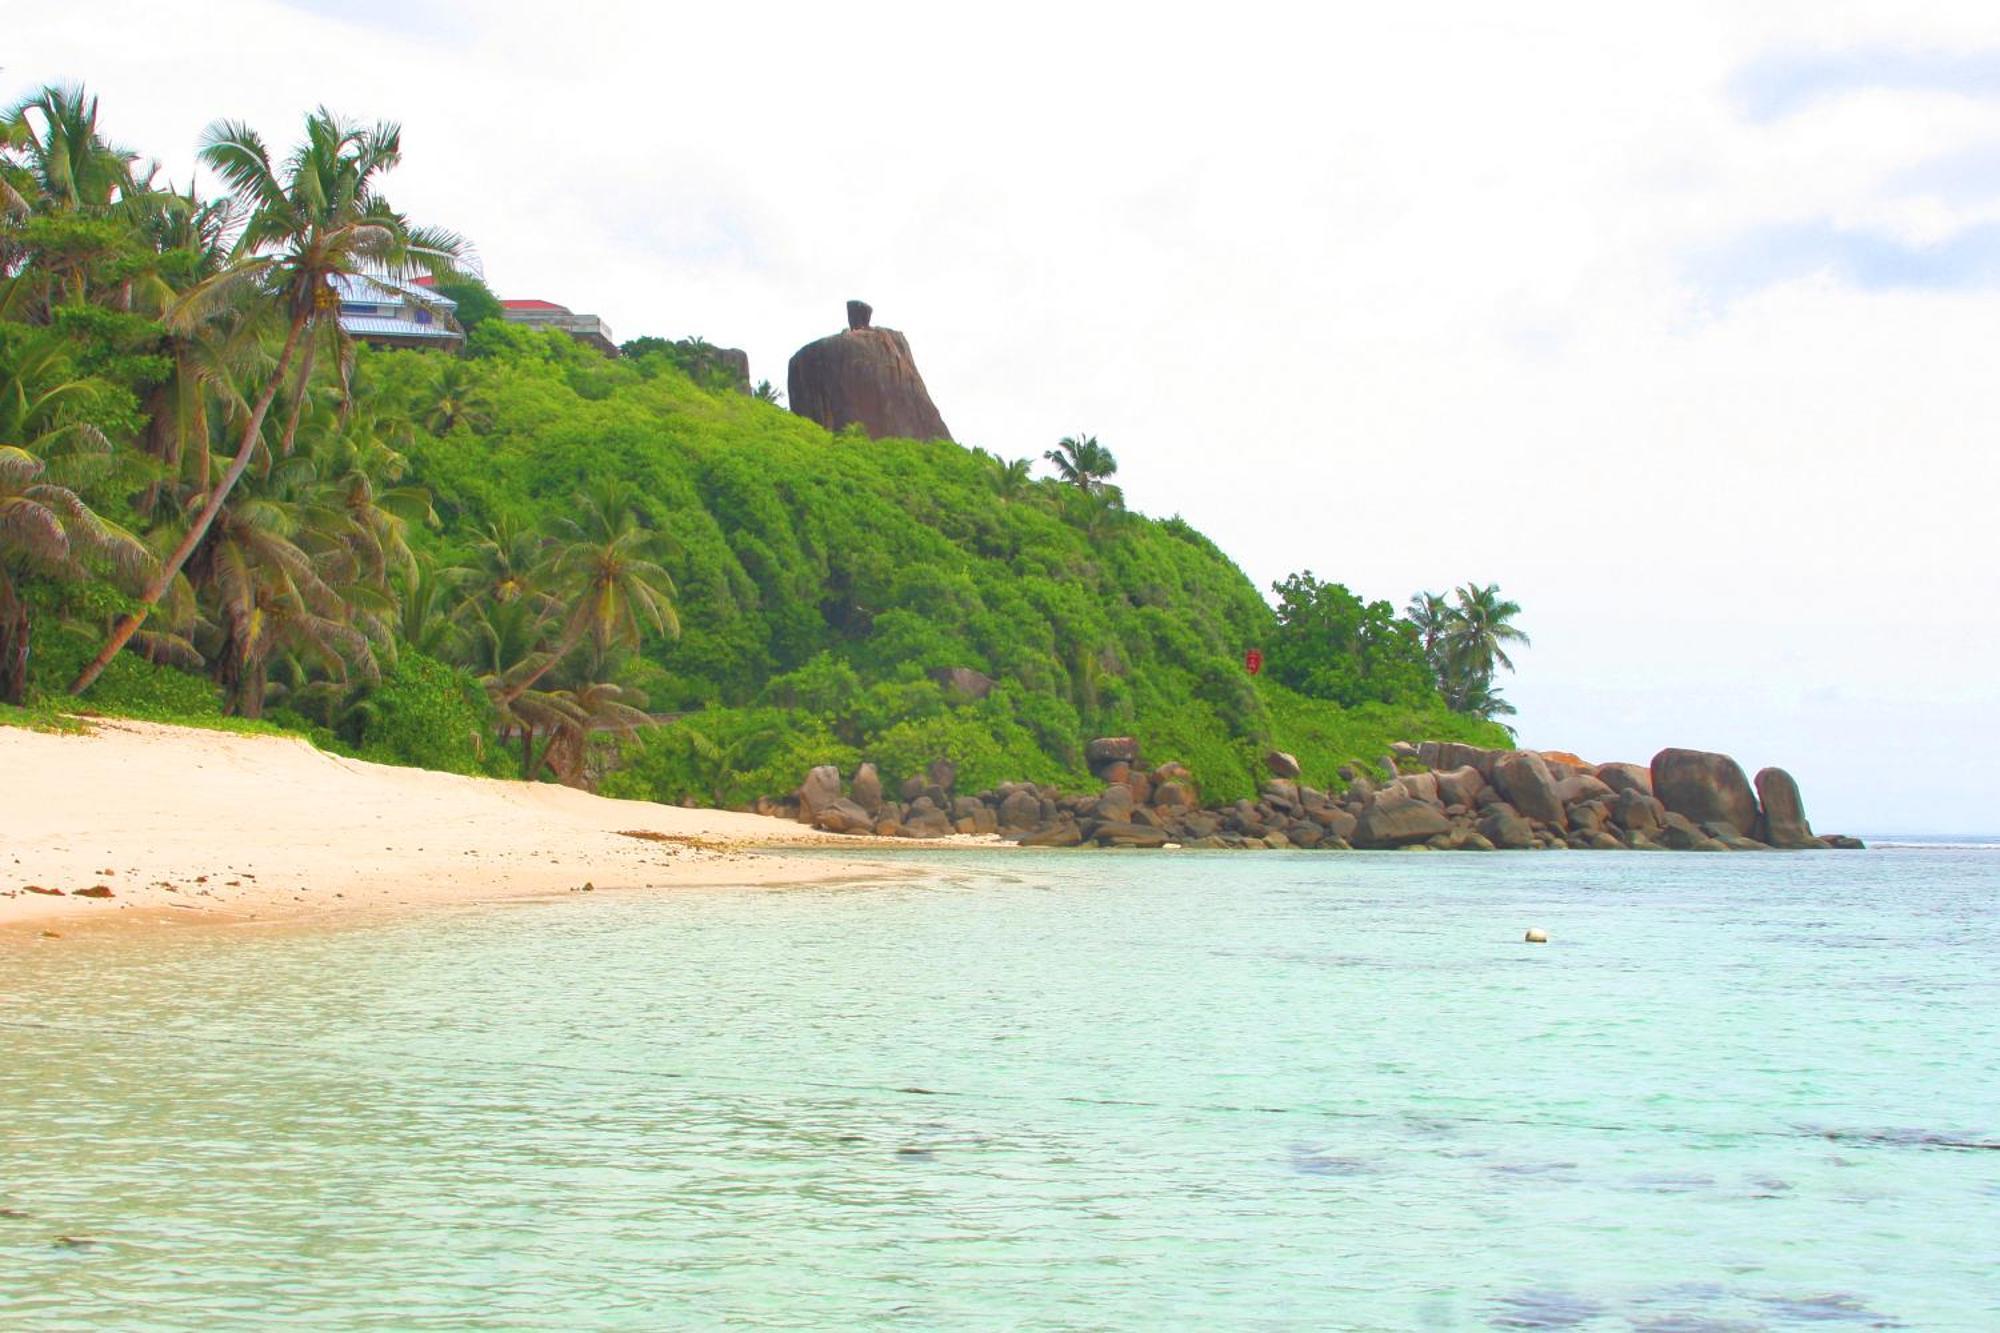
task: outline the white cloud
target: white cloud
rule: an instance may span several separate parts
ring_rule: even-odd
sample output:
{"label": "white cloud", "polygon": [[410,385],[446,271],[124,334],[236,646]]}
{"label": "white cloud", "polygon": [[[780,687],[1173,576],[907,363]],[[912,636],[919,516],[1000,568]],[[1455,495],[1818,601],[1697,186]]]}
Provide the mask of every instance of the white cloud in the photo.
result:
{"label": "white cloud", "polygon": [[1765,228],[1804,224],[1934,246],[1994,217],[1992,195],[1922,185],[1910,172],[2000,143],[2000,102],[1966,91],[1851,82],[1761,122],[1745,116],[1734,79],[1775,52],[1916,50],[1987,60],[2000,48],[2000,18],[1988,5],[1714,4],[1669,7],[1417,5],[1386,12],[1245,5],[1190,16],[1110,7],[736,6],[431,7],[390,29],[356,10],[213,2],[203,24],[134,2],[16,16],[5,38],[6,90],[78,76],[101,92],[110,129],[184,174],[206,120],[240,115],[281,141],[314,102],[405,123],[407,160],[390,193],[410,213],[472,234],[496,287],[600,312],[622,335],[694,333],[751,350],[754,373],[780,381],[791,349],[840,325],[842,300],[860,295],[911,338],[946,419],[963,439],[1018,456],[1085,428],[1119,452],[1135,505],[1189,516],[1265,583],[1305,565],[1380,597],[1477,577],[1522,600],[1536,643],[1511,686],[1527,742],[1641,760],[1663,744],[1711,745],[1795,770],[1821,823],[1852,828],[1990,826],[1981,798],[1916,781],[1917,768],[1968,771],[1992,746],[2000,693],[1982,664],[1998,656],[1989,369],[2000,304],[1990,291],[1856,291],[1836,269],[1773,275],[1722,301],[1688,283],[1695,258]]}

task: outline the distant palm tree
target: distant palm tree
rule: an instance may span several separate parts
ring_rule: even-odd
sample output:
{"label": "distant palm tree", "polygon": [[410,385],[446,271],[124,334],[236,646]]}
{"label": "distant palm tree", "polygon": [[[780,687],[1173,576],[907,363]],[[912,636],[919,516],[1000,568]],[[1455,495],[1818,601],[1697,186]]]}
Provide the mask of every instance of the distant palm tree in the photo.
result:
{"label": "distant palm tree", "polygon": [[774,405],[780,405],[785,394],[777,390],[769,379],[760,379],[751,392],[751,396],[758,401]]}
{"label": "distant palm tree", "polygon": [[1435,672],[1439,670],[1444,654],[1444,646],[1450,635],[1454,621],[1453,609],[1446,595],[1425,591],[1413,595],[1406,609],[1406,618],[1416,627],[1424,656]]}
{"label": "distant palm tree", "polygon": [[428,401],[423,418],[425,428],[436,436],[448,435],[460,423],[477,432],[492,424],[493,404],[474,368],[463,361],[451,360],[443,363],[426,394]]}
{"label": "distant palm tree", "polygon": [[31,638],[30,604],[21,595],[18,581],[27,574],[75,579],[86,574],[85,556],[107,565],[120,581],[136,583],[154,568],[153,557],[135,537],[95,513],[73,490],[47,482],[45,461],[17,446],[0,446],[0,703],[20,704],[24,696]]}
{"label": "distant palm tree", "polygon": [[1497,667],[1513,671],[1513,664],[1505,649],[1506,644],[1530,645],[1530,638],[1511,622],[1523,610],[1518,603],[1500,598],[1499,585],[1466,584],[1458,588],[1449,638],[1450,652],[1474,678],[1490,681]]}
{"label": "distant palm tree", "polygon": [[1094,493],[1102,492],[1108,479],[1117,473],[1118,466],[1111,452],[1100,444],[1094,436],[1078,435],[1062,439],[1056,448],[1045,453],[1043,457],[1054,465],[1061,480],[1084,491]]}
{"label": "distant palm tree", "polygon": [[316,333],[325,328],[340,346],[335,279],[373,272],[394,276],[418,269],[440,277],[451,274],[468,247],[453,233],[412,225],[377,192],[376,178],[400,162],[400,128],[388,122],[365,129],[321,109],[307,118],[306,139],[280,167],[274,165],[260,136],[241,122],[219,122],[208,128],[199,157],[229,185],[246,219],[228,268],[187,292],[168,324],[192,321],[209,300],[224,299],[246,287],[256,290],[287,329],[278,356],[244,423],[234,459],[207,496],[203,507],[140,597],[140,607],[121,618],[103,646],[71,686],[71,693],[82,693],[133,635],[205,537],[259,448],[266,418],[289,377],[291,416],[278,454],[289,453],[310,374]]}
{"label": "distant palm tree", "polygon": [[989,459],[990,479],[995,494],[1005,501],[1012,501],[1027,493],[1035,482],[1032,475],[1033,460],[1026,458],[1004,460],[996,456]]}

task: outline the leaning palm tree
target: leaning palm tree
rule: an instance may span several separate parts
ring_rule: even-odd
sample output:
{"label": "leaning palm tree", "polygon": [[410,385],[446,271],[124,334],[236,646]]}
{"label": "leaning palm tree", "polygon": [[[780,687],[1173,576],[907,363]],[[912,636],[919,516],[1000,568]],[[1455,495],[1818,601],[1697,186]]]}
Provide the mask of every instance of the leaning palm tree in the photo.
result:
{"label": "leaning palm tree", "polygon": [[1095,436],[1081,435],[1062,438],[1056,449],[1045,452],[1044,458],[1053,464],[1061,480],[1086,492],[1100,493],[1105,491],[1107,480],[1117,472],[1118,465],[1111,452],[1099,443]]}
{"label": "leaning palm tree", "polygon": [[0,702],[19,704],[24,697],[31,644],[30,604],[20,595],[19,581],[26,575],[77,579],[88,573],[88,561],[102,564],[118,579],[136,584],[153,569],[153,557],[134,536],[96,514],[74,491],[47,481],[45,461],[16,446],[0,446]]}
{"label": "leaning palm tree", "polygon": [[335,280],[376,272],[392,277],[419,270],[443,277],[453,273],[467,245],[452,233],[412,225],[377,192],[376,179],[401,161],[400,128],[388,122],[364,129],[321,108],[307,119],[307,140],[278,168],[255,131],[238,122],[218,122],[206,132],[200,158],[228,184],[246,218],[231,264],[221,273],[191,290],[166,322],[170,325],[195,318],[207,302],[252,284],[286,324],[280,351],[243,427],[236,454],[196,517],[142,595],[140,608],[121,618],[98,653],[71,685],[71,693],[84,691],[135,632],[205,536],[256,453],[270,409],[305,349],[292,390],[293,422],[303,396],[314,334],[328,328],[339,339]]}

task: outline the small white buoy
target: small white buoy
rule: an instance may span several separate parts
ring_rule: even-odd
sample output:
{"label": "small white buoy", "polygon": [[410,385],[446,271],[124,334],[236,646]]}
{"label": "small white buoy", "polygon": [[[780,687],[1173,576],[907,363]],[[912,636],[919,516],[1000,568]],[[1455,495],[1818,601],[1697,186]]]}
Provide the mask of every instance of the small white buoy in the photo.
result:
{"label": "small white buoy", "polygon": [[1529,928],[1525,935],[1525,942],[1539,944],[1548,943],[1548,935],[1545,930],[1538,928]]}

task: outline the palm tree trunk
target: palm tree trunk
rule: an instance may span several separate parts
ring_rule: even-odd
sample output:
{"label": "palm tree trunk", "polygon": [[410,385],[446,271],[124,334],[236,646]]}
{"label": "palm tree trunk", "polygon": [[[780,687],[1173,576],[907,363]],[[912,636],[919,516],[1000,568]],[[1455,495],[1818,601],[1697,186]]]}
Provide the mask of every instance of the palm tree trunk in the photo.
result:
{"label": "palm tree trunk", "polygon": [[18,597],[4,575],[0,575],[0,703],[19,705],[24,701],[30,645],[30,621],[27,604]]}
{"label": "palm tree trunk", "polygon": [[292,454],[297,430],[300,423],[308,386],[316,358],[317,339],[309,337],[288,400],[288,417],[278,453],[279,457],[288,457]]}
{"label": "palm tree trunk", "polygon": [[99,651],[68,689],[72,697],[85,692],[143,623],[204,537],[252,458],[266,416],[281,387],[311,315],[309,311],[295,316],[270,380],[259,397],[241,439],[236,456],[218,484],[211,491],[202,511],[142,595],[140,608],[121,618]]}
{"label": "palm tree trunk", "polygon": [[503,690],[496,700],[496,704],[503,707],[513,702],[530,689],[555,666],[569,655],[582,642],[583,632],[566,635],[564,640],[552,654],[525,679]]}

